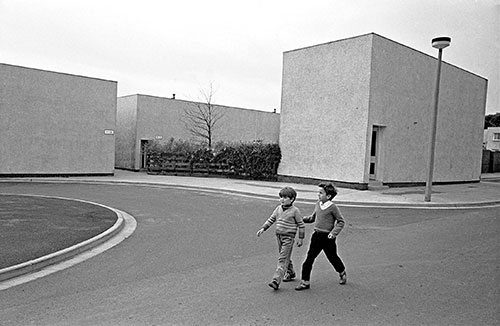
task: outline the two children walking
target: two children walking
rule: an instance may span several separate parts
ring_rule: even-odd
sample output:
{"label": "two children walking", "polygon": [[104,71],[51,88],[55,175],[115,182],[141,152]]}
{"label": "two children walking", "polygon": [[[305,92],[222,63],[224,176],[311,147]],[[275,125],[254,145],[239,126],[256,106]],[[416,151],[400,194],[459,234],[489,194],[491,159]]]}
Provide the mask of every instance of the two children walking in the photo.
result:
{"label": "two children walking", "polygon": [[295,289],[299,291],[310,288],[310,277],[314,261],[323,250],[327,258],[339,275],[339,284],[346,284],[347,278],[344,264],[337,253],[336,238],[343,228],[345,223],[342,214],[332,200],[338,193],[333,183],[319,183],[318,188],[318,200],[312,214],[303,218],[298,208],[293,205],[297,195],[295,190],[290,187],[284,187],[279,194],[281,204],[276,208],[257,233],[258,237],[273,224],[276,223],[276,234],[278,245],[279,255],[277,268],[269,285],[275,290],[279,288],[281,281],[287,282],[293,280],[296,276],[291,259],[292,250],[295,237],[298,231],[299,237],[297,243],[298,247],[302,246],[305,235],[305,223],[315,223],[314,228],[306,258],[302,265],[301,281]]}

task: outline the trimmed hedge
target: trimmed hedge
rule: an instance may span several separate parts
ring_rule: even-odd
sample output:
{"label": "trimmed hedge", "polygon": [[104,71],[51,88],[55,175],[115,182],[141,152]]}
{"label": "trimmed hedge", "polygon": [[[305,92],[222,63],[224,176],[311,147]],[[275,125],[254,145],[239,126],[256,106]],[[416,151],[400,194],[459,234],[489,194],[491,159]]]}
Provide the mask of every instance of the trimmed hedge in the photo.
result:
{"label": "trimmed hedge", "polygon": [[204,146],[181,140],[170,139],[170,142],[162,143],[156,141],[149,143],[147,147],[147,167],[148,173],[167,174],[190,174],[220,175],[261,180],[265,179],[270,180],[277,180],[277,169],[281,159],[281,152],[278,144],[265,144],[261,141],[257,141],[249,143],[227,143],[219,142],[211,149]]}

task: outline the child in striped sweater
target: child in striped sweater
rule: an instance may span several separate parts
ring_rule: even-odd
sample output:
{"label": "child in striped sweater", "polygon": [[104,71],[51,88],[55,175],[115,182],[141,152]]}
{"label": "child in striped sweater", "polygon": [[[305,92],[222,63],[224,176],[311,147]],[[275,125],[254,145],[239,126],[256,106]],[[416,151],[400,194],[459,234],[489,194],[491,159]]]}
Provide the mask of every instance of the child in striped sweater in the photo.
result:
{"label": "child in striped sweater", "polygon": [[298,247],[302,246],[305,235],[305,226],[299,209],[293,205],[297,195],[296,191],[290,187],[284,187],[279,193],[281,205],[275,208],[273,212],[257,233],[258,237],[273,224],[276,223],[276,234],[278,245],[279,255],[277,268],[275,272],[272,280],[268,285],[275,290],[278,290],[281,281],[287,282],[294,279],[295,273],[291,259],[292,250],[296,234],[298,229],[299,237],[297,244]]}

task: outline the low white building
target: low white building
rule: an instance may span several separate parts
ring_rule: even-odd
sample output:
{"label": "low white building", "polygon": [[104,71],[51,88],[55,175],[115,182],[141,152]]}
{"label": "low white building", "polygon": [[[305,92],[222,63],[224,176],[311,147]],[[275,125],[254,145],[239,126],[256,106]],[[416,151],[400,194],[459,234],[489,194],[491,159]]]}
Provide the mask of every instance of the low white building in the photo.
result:
{"label": "low white building", "polygon": [[114,171],[115,128],[117,85],[115,81],[106,80],[4,64],[0,64],[0,176],[42,176],[65,175],[112,175]]}
{"label": "low white building", "polygon": [[483,143],[485,149],[493,151],[500,151],[500,127],[490,127],[484,130],[484,134]]}
{"label": "low white building", "polygon": [[[184,112],[202,103],[190,101],[144,95],[131,95],[118,98],[117,105],[116,148],[116,161],[115,166],[122,169],[139,170],[145,167],[146,157],[143,149],[148,142],[156,140],[162,142],[167,142],[172,138],[176,140],[190,140],[194,137],[188,131],[184,122]],[[223,115],[219,122],[214,126],[213,142],[249,142],[258,140],[268,143],[278,143],[280,118],[277,113],[231,107],[219,105],[215,105],[217,111]]]}
{"label": "low white building", "polygon": [[[373,33],[285,52],[283,58],[283,73],[280,136],[282,159],[278,172],[282,180],[314,182],[321,180],[331,180],[341,185],[365,189],[372,180],[389,186],[425,184],[429,153],[437,59],[421,52],[378,35]],[[476,182],[480,181],[482,146],[487,84],[486,79],[447,63],[443,62],[442,68],[433,181],[437,183]]]}

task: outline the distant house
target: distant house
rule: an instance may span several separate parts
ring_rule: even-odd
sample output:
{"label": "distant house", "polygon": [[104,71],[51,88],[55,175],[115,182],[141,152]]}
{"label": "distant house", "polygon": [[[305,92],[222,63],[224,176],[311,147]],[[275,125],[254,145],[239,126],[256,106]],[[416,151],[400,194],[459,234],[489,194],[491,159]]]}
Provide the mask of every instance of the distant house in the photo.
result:
{"label": "distant house", "polygon": [[[320,180],[332,180],[341,185],[363,189],[371,182],[392,186],[425,184],[427,174],[437,59],[433,57],[378,35],[372,33],[355,37],[285,52],[283,56],[283,71],[280,137],[282,159],[278,172],[282,180],[291,180],[313,182]],[[482,146],[487,84],[486,79],[447,63],[443,63],[442,69],[433,181],[437,183],[476,182],[480,181]]]}
{"label": "distant house", "polygon": [[[115,167],[123,169],[139,170],[145,167],[145,154],[144,149],[146,144],[152,141],[166,142],[172,139],[190,140],[194,137],[189,133],[183,121],[185,110],[193,107],[197,102],[143,95],[131,95],[117,98],[116,150],[116,160]],[[278,143],[279,137],[279,125],[280,121],[279,114],[275,113],[231,107],[216,104],[217,109],[224,115],[214,129],[213,141],[238,142],[248,142],[256,140],[260,140],[266,143]]]}
{"label": "distant house", "polygon": [[0,64],[0,176],[42,176],[65,175],[112,175],[114,171],[115,128],[117,83],[112,81],[29,68],[5,64]]}
{"label": "distant house", "polygon": [[484,148],[488,150],[495,151],[500,151],[500,127],[489,127],[488,129],[484,130],[484,136],[483,140]]}

